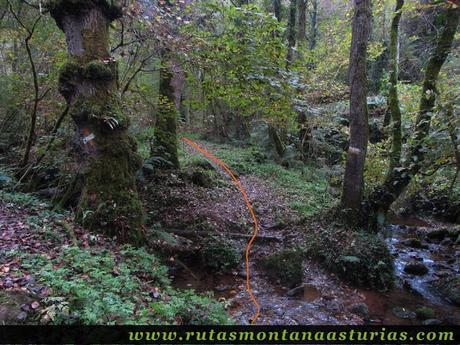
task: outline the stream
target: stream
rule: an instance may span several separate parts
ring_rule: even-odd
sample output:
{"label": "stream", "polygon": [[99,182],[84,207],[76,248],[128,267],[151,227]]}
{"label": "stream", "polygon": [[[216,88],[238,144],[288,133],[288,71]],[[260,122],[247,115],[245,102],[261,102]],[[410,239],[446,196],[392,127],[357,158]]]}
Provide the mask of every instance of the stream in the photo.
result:
{"label": "stream", "polygon": [[[259,324],[357,324],[361,323],[403,325],[422,324],[422,320],[416,316],[416,310],[421,307],[429,307],[434,313],[431,323],[460,324],[460,309],[438,293],[432,286],[433,282],[445,276],[460,276],[460,254],[459,245],[452,240],[432,239],[427,238],[426,233],[436,228],[437,224],[429,224],[419,220],[396,221],[386,228],[386,241],[395,261],[395,288],[386,292],[353,288],[342,282],[333,274],[326,272],[314,262],[305,262],[304,283],[300,293],[290,294],[288,289],[268,279],[257,263],[251,263],[251,284],[259,302],[262,307]],[[176,288],[193,289],[199,292],[213,291],[215,298],[224,302],[228,310],[238,323],[246,323],[255,311],[245,291],[245,275],[243,267],[228,274],[219,274],[208,272],[197,263],[192,262],[175,272],[173,284]],[[415,262],[423,264],[428,272],[420,275],[410,274],[405,271],[406,264]],[[361,317],[351,312],[352,305],[366,303],[368,310],[368,317]],[[264,255],[269,248],[255,248],[257,255]]]}

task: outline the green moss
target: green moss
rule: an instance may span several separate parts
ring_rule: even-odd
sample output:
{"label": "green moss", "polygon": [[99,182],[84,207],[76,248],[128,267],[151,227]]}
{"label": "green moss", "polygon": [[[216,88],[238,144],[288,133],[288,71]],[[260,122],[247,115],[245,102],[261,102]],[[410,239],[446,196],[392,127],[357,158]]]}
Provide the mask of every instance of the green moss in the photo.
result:
{"label": "green moss", "polygon": [[242,256],[235,242],[222,236],[209,236],[205,241],[201,250],[201,255],[203,263],[208,267],[215,270],[224,272],[237,267],[241,261]]}
{"label": "green moss", "polygon": [[394,283],[394,269],[393,258],[384,241],[374,234],[361,231],[346,230],[341,228],[323,226],[315,230],[311,229],[306,234],[307,251],[308,255],[319,260],[324,264],[326,268],[336,273],[345,280],[355,285],[369,287],[384,290],[391,288]]}
{"label": "green moss", "polygon": [[422,320],[433,319],[435,318],[435,315],[434,310],[428,307],[421,307],[415,310],[418,318]]}
{"label": "green moss", "polygon": [[161,96],[158,103],[157,122],[155,127],[154,142],[154,146],[151,153],[152,156],[158,156],[171,163],[171,166],[175,168],[179,168],[179,163],[177,151],[176,122],[177,114],[177,110],[173,102],[167,96]]}
{"label": "green moss", "polygon": [[63,18],[68,15],[78,16],[95,7],[99,7],[110,22],[122,16],[122,10],[118,1],[110,0],[47,0],[46,6],[49,10],[51,15],[55,20],[58,26],[62,29]]}
{"label": "green moss", "polygon": [[136,144],[125,131],[108,134],[96,133],[96,140],[98,155],[91,158],[85,180],[85,187],[80,201],[78,217],[81,222],[90,229],[101,230],[110,235],[115,235],[124,242],[138,243],[142,237],[140,231],[144,219],[143,208],[136,189],[135,176],[136,171],[141,167],[142,161],[136,152]]}
{"label": "green moss", "polygon": [[82,73],[83,77],[87,79],[98,81],[112,81],[115,77],[114,69],[109,65],[99,61],[92,61],[86,64]]}
{"label": "green moss", "polygon": [[101,97],[97,95],[85,97],[79,97],[70,110],[70,114],[76,123],[80,123],[92,121],[95,122],[96,127],[110,131],[116,128],[121,129],[125,129],[129,127],[130,122],[128,117],[124,113],[121,107],[121,102],[115,93],[111,93],[108,97]]}
{"label": "green moss", "polygon": [[268,275],[274,279],[279,279],[282,284],[291,287],[298,285],[302,282],[303,276],[303,261],[304,255],[302,251],[298,250],[285,250],[274,254],[264,259],[263,265],[266,270]]}
{"label": "green moss", "polygon": [[79,79],[82,72],[82,67],[77,63],[73,61],[68,61],[61,69],[59,76],[59,91],[66,99],[72,95],[77,85]]}

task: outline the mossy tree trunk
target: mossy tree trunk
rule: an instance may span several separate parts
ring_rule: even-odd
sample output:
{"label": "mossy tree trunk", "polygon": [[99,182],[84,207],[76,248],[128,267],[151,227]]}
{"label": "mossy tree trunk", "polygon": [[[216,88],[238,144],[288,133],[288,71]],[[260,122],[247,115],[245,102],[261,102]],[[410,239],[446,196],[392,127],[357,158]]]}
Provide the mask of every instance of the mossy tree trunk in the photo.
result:
{"label": "mossy tree trunk", "polygon": [[395,13],[391,25],[390,42],[389,51],[390,55],[389,64],[390,73],[389,78],[389,90],[388,99],[389,113],[391,117],[392,133],[392,145],[390,155],[390,160],[389,173],[400,165],[402,146],[401,115],[397,86],[398,78],[399,46],[399,25],[401,17],[401,11],[404,4],[404,0],[397,0],[395,8]]}
{"label": "mossy tree trunk", "polygon": [[317,18],[318,10],[318,0],[312,0],[312,9],[310,13],[310,26],[309,45],[309,49],[312,50],[316,47],[318,30]]}
{"label": "mossy tree trunk", "polygon": [[416,119],[414,141],[409,150],[406,162],[402,167],[392,170],[386,179],[382,186],[378,187],[370,196],[368,201],[370,228],[384,220],[386,213],[395,200],[401,195],[412,179],[421,169],[423,164],[426,148],[424,141],[429,133],[432,114],[434,110],[436,99],[437,89],[436,85],[440,70],[450,52],[459,21],[460,13],[460,8],[451,4],[446,12],[445,19],[445,24],[443,29],[439,36],[437,45],[430,57],[426,67],[421,96],[418,114]]}
{"label": "mossy tree trunk", "polygon": [[296,28],[297,6],[297,0],[290,0],[289,14],[287,32],[287,36],[288,50],[286,58],[286,68],[289,69],[294,59],[294,51],[296,43]]}
{"label": "mossy tree trunk", "polygon": [[110,57],[109,42],[109,24],[113,20],[122,16],[121,8],[113,1],[89,0],[66,1],[62,0],[51,0],[48,4],[51,15],[65,35],[68,49],[69,60],[60,72],[59,89],[69,105],[69,112],[76,124],[81,156],[81,171],[84,177],[84,183],[79,202],[77,215],[84,225],[93,230],[102,231],[109,235],[115,235],[120,241],[136,243],[141,239],[141,228],[143,221],[143,209],[136,188],[135,172],[141,167],[141,160],[136,152],[137,148],[134,140],[128,135],[129,119],[123,114],[116,88],[117,78],[117,63]]}
{"label": "mossy tree trunk", "polygon": [[279,23],[280,21],[281,23],[281,0],[273,0],[273,6],[274,14]]}
{"label": "mossy tree trunk", "polygon": [[304,46],[306,42],[306,24],[307,10],[308,0],[298,0],[298,24],[297,37],[297,41],[299,46]]}
{"label": "mossy tree trunk", "polygon": [[350,89],[350,144],[347,156],[345,174],[343,183],[342,206],[346,209],[350,209],[354,213],[360,211],[363,194],[364,184],[364,168],[367,151],[369,133],[368,122],[367,97],[367,49],[370,30],[371,16],[371,4],[370,0],[354,0],[354,15],[352,25],[352,40],[350,54],[350,67],[349,71]]}
{"label": "mossy tree trunk", "polygon": [[174,77],[171,64],[169,62],[167,58],[162,62],[162,66],[160,72],[160,84],[155,131],[155,135],[151,155],[153,156],[160,157],[169,163],[163,166],[178,169],[179,167],[179,163],[177,151],[177,133],[176,125],[178,114],[178,109],[176,105],[176,94],[173,81]]}

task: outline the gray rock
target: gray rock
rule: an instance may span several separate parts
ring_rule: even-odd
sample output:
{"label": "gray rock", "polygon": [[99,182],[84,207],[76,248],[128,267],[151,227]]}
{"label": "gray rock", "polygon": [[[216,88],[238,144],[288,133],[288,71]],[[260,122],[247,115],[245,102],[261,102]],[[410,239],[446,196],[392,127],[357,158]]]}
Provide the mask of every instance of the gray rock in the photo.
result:
{"label": "gray rock", "polygon": [[415,261],[411,261],[404,267],[404,271],[409,274],[416,275],[423,275],[427,273],[428,272],[428,268],[421,262]]}
{"label": "gray rock", "polygon": [[422,322],[423,325],[440,325],[443,323],[440,320],[436,319],[427,319]]}
{"label": "gray rock", "polygon": [[416,317],[416,313],[409,310],[403,307],[396,307],[392,309],[393,316],[394,315],[399,318],[404,319],[415,319]]}
{"label": "gray rock", "polygon": [[369,310],[367,304],[363,303],[355,303],[357,304],[353,304],[350,308],[350,310],[352,313],[362,317],[365,320],[369,320],[370,316],[369,315]]}

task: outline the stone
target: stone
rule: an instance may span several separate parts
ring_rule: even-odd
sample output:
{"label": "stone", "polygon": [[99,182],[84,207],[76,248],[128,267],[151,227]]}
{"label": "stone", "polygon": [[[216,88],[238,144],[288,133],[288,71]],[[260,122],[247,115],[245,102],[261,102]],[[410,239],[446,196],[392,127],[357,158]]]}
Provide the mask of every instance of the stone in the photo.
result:
{"label": "stone", "polygon": [[423,275],[427,273],[428,273],[428,268],[421,262],[415,261],[411,261],[404,267],[404,271],[409,274],[416,275]]}
{"label": "stone", "polygon": [[436,319],[427,319],[422,322],[423,325],[427,325],[431,326],[436,325],[440,325],[443,323],[440,320]]}
{"label": "stone", "polygon": [[416,309],[416,314],[419,319],[423,320],[434,319],[435,317],[435,315],[434,310],[428,307],[421,307]]}
{"label": "stone", "polygon": [[406,246],[414,248],[421,248],[422,246],[422,244],[420,240],[416,238],[409,238],[402,241],[400,242]]}
{"label": "stone", "polygon": [[350,308],[350,311],[354,314],[355,314],[361,317],[365,320],[369,320],[370,316],[369,315],[369,310],[367,304],[363,303],[355,303],[357,304],[353,304]]}
{"label": "stone", "polygon": [[416,317],[416,313],[409,310],[403,307],[396,307],[392,309],[393,316],[394,315],[399,318],[404,319],[415,319]]}

